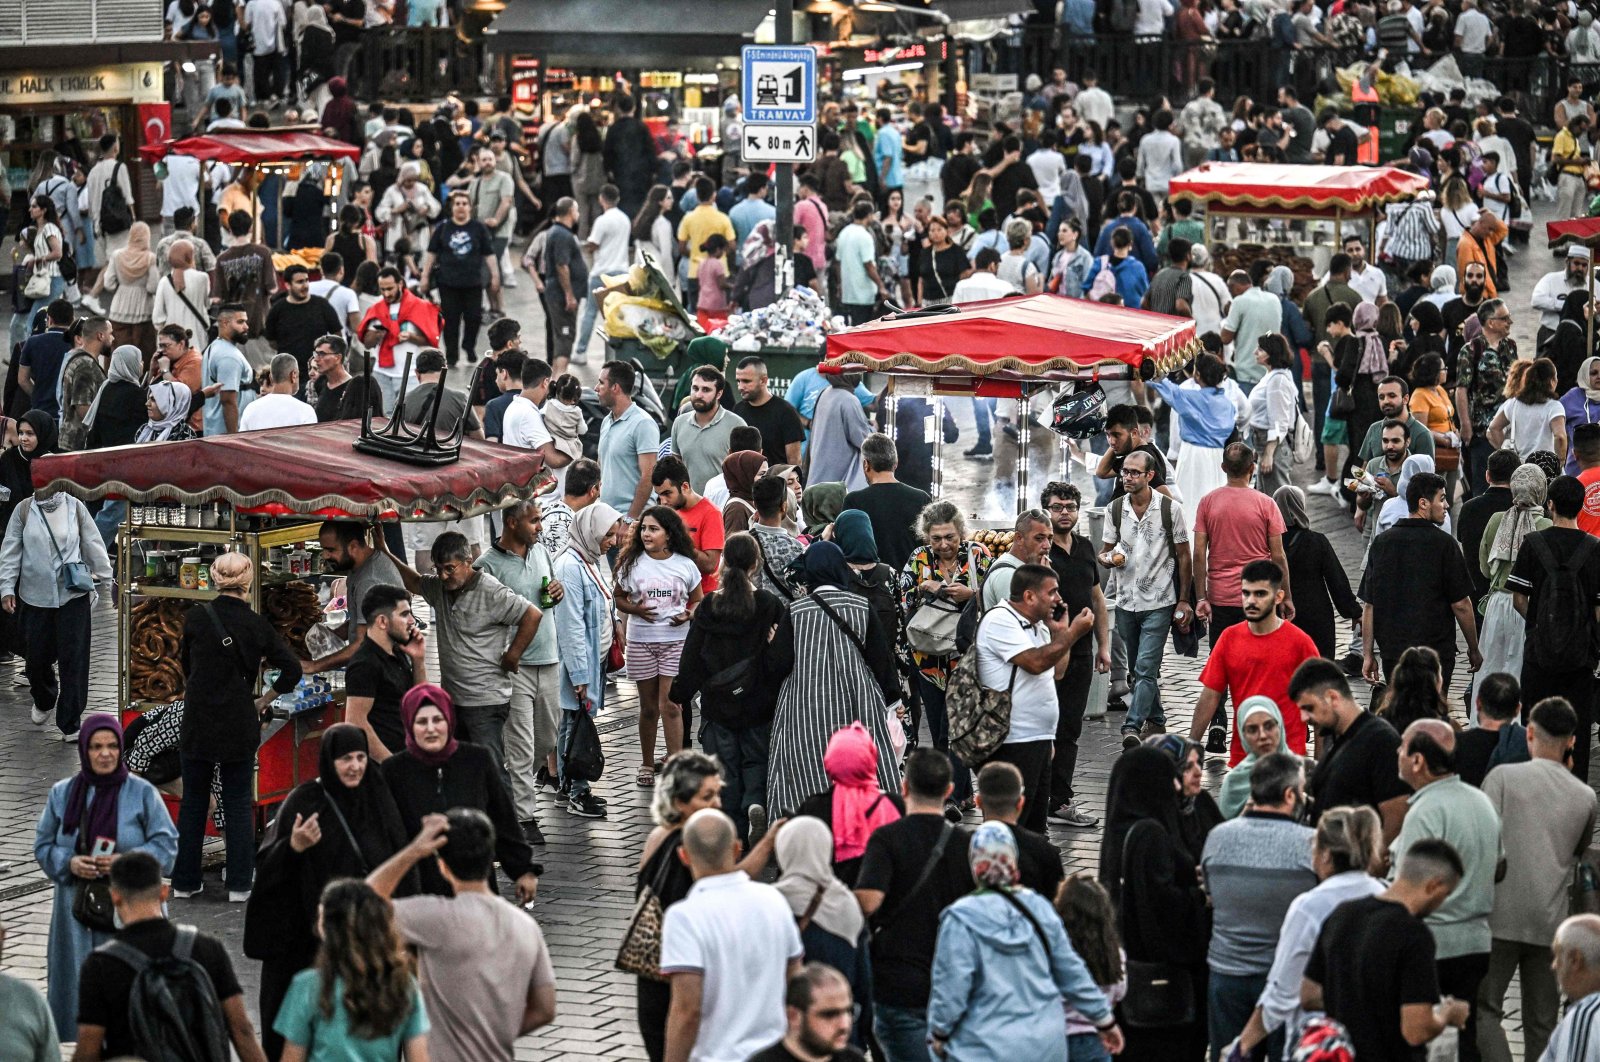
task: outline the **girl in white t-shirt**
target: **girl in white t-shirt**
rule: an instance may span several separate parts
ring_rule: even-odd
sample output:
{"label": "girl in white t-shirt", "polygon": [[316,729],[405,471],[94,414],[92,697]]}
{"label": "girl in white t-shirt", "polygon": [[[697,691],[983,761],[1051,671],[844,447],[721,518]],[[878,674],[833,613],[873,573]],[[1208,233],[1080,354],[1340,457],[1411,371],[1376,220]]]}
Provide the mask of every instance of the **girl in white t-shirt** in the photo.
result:
{"label": "girl in white t-shirt", "polygon": [[696,550],[682,519],[670,508],[658,505],[644,510],[617,562],[615,602],[619,611],[628,614],[626,654],[627,676],[637,683],[640,708],[639,730],[642,760],[636,779],[640,786],[654,786],[656,728],[659,719],[669,757],[683,748],[681,707],[669,700],[671,681],[677,674],[681,651],[688,634],[692,609],[700,603],[703,573],[696,558]]}
{"label": "girl in white t-shirt", "polygon": [[1555,395],[1557,372],[1554,362],[1546,358],[1513,363],[1504,392],[1510,396],[1495,415],[1488,432],[1491,445],[1497,449],[1509,442],[1523,460],[1538,449],[1552,451],[1564,462],[1568,446],[1564,408]]}

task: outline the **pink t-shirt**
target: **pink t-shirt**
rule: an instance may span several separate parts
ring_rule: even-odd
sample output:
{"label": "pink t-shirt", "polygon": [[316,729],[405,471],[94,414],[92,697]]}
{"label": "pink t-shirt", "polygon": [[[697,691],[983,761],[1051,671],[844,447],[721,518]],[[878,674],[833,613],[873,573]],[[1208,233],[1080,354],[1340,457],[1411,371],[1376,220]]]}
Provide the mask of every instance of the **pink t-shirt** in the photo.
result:
{"label": "pink t-shirt", "polygon": [[727,277],[727,269],[724,259],[707,255],[700,263],[697,274],[698,290],[697,309],[718,312],[731,308],[728,296],[722,285],[723,280]]}
{"label": "pink t-shirt", "polygon": [[1241,607],[1241,570],[1251,561],[1271,558],[1270,537],[1284,534],[1285,524],[1276,503],[1268,496],[1254,489],[1225,486],[1211,491],[1200,500],[1196,513],[1195,532],[1207,534],[1207,598],[1213,606]]}

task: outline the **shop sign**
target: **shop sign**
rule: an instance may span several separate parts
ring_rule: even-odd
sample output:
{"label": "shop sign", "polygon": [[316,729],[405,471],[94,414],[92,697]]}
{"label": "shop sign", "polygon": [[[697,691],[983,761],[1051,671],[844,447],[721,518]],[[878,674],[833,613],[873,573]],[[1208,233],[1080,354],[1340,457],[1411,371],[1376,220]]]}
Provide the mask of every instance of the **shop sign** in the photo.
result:
{"label": "shop sign", "polygon": [[651,89],[677,89],[684,86],[684,76],[682,72],[676,71],[642,71],[639,78],[639,84],[642,88]]}
{"label": "shop sign", "polygon": [[1019,84],[1017,74],[972,74],[970,80],[970,86],[975,91],[990,93],[1000,93],[1017,91]]}
{"label": "shop sign", "polygon": [[157,103],[163,101],[162,63],[144,62],[90,69],[0,71],[0,104],[43,104],[69,102],[129,101],[135,103]]}

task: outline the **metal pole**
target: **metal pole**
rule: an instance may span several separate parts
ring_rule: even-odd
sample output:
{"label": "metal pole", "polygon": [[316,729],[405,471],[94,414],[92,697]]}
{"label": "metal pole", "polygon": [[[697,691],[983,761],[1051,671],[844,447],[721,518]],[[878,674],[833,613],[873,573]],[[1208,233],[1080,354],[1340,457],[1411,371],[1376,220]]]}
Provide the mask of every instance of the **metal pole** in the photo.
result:
{"label": "metal pole", "polygon": [[934,420],[931,487],[932,496],[936,499],[942,498],[942,480],[943,468],[942,451],[944,443],[943,436],[943,399],[936,393],[931,396],[932,413]]}
{"label": "metal pole", "polygon": [[1015,480],[1016,489],[1015,510],[1018,515],[1029,507],[1027,503],[1030,438],[1031,430],[1029,420],[1030,408],[1025,386],[1017,401],[1018,432],[1017,445],[1017,458]]}
{"label": "metal pole", "polygon": [[[775,256],[774,287],[775,297],[781,297],[793,284],[793,266],[792,261],[794,210],[794,165],[786,163],[775,165],[776,252]],[[779,0],[775,7],[774,24],[774,43],[780,45],[794,44],[794,0]]]}
{"label": "metal pole", "polygon": [[[1588,266],[1587,289],[1590,294],[1590,313],[1587,320],[1586,355],[1592,355],[1594,347],[1594,307],[1593,303],[1594,281],[1594,270],[1593,249],[1588,258]],[[1580,386],[1585,386],[1588,381],[1580,381]]]}

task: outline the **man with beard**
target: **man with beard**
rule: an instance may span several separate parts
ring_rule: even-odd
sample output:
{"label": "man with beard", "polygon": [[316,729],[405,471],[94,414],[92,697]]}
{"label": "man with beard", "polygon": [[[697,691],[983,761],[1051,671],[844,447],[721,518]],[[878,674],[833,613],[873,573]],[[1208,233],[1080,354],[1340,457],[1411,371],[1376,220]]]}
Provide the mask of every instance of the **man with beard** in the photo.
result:
{"label": "man with beard", "polygon": [[1442,312],[1447,334],[1446,368],[1448,381],[1457,380],[1460,351],[1465,342],[1463,326],[1468,317],[1475,315],[1485,298],[1487,272],[1482,262],[1474,262],[1467,266],[1461,277],[1461,295],[1442,306]]}
{"label": "man with beard", "polygon": [[1381,507],[1384,502],[1395,496],[1404,461],[1410,455],[1407,433],[1395,419],[1386,419],[1374,425],[1374,429],[1380,431],[1380,452],[1367,458],[1365,462],[1365,474],[1376,482],[1377,488],[1374,492],[1357,492],[1355,522],[1357,529],[1368,533],[1370,540],[1370,529],[1366,526],[1369,512],[1374,505]]}
{"label": "man with beard", "polygon": [[837,969],[819,962],[810,962],[789,978],[786,994],[787,1033],[781,1041],[752,1056],[748,1062],[862,1062],[866,1057],[849,1044],[854,1012],[850,984]]}
{"label": "man with beard", "polygon": [[[1545,355],[1547,343],[1556,330],[1567,293],[1584,289],[1589,267],[1590,249],[1582,244],[1570,244],[1566,250],[1565,268],[1547,273],[1535,285],[1530,298],[1531,307],[1540,312],[1540,321],[1536,336],[1536,357]],[[1558,387],[1558,393],[1564,393],[1571,385],[1570,381],[1567,387]]]}
{"label": "man with beard", "polygon": [[362,600],[362,610],[371,622],[363,625],[365,635],[358,642],[346,668],[346,721],[366,731],[370,758],[378,763],[406,747],[400,704],[404,695],[412,686],[428,682],[425,637],[418,628],[409,593],[399,586],[380,585],[370,589]]}
{"label": "man with beard", "polygon": [[730,436],[733,429],[747,425],[745,419],[723,407],[722,398],[727,383],[721,372],[708,364],[693,370],[689,394],[691,408],[678,415],[671,429],[672,452],[682,458],[689,471],[693,488],[697,492],[704,490],[707,481],[721,473],[723,462],[730,452]]}
{"label": "man with beard", "polygon": [[1391,375],[1383,378],[1378,385],[1378,404],[1382,417],[1369,428],[1357,451],[1357,461],[1365,462],[1377,457],[1382,450],[1380,437],[1386,423],[1390,421],[1397,422],[1406,428],[1408,453],[1435,456],[1436,449],[1432,434],[1423,422],[1411,415],[1408,404],[1409,387],[1403,378]]}
{"label": "man with beard", "polygon": [[302,670],[307,675],[345,667],[364,643],[370,621],[365,609],[366,595],[377,586],[403,588],[400,573],[388,555],[369,544],[367,526],[354,521],[327,521],[320,526],[319,539],[326,568],[331,573],[347,576],[347,645],[335,653],[312,662],[302,661]]}

